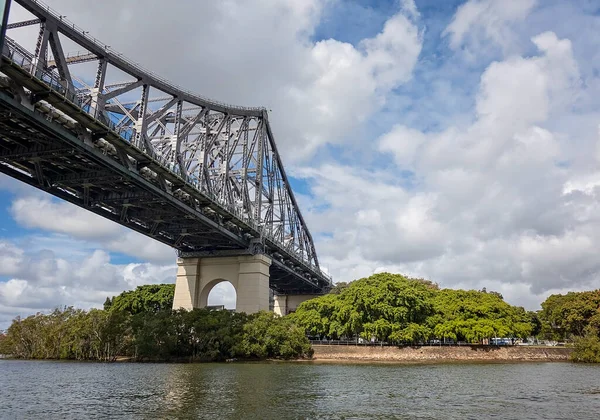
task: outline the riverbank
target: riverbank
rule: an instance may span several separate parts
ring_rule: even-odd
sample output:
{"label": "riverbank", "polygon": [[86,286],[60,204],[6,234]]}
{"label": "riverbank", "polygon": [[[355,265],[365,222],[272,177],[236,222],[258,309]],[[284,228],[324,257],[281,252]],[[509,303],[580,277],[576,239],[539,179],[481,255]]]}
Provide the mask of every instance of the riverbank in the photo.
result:
{"label": "riverbank", "polygon": [[569,361],[573,349],[562,347],[543,347],[509,346],[505,347],[485,346],[456,346],[440,347],[434,346],[412,347],[345,346],[331,345],[313,345],[314,352],[313,361],[344,362],[428,362],[432,361],[439,362],[471,361],[476,362],[511,361],[558,361],[562,362]]}

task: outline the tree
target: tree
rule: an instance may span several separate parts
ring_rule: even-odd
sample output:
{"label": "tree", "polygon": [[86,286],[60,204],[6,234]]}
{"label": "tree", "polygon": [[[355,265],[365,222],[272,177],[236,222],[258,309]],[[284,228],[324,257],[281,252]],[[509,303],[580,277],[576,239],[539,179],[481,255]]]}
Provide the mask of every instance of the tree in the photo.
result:
{"label": "tree", "polygon": [[0,353],[28,359],[66,359],[112,361],[118,356],[129,356],[137,360],[165,361],[176,360],[201,361],[220,361],[236,357],[264,358],[269,357],[291,358],[311,355],[312,351],[303,329],[296,326],[290,317],[280,318],[271,313],[264,313],[250,316],[229,311],[212,311],[207,309],[179,310],[174,311],[169,308],[171,304],[159,288],[139,288],[132,293],[125,293],[110,300],[106,310],[93,309],[85,311],[68,307],[57,309],[48,314],[35,314],[24,319],[16,318],[8,329],[6,336],[0,334]]}
{"label": "tree", "polygon": [[337,299],[335,295],[330,294],[315,299],[311,299],[302,303],[302,310],[298,310],[288,316],[297,324],[303,326],[309,336],[316,336],[320,337],[329,336],[332,329],[335,330],[337,329],[332,323],[336,316],[336,306]]}
{"label": "tree", "polygon": [[0,333],[0,355],[6,354],[10,354],[12,348],[12,344],[9,340],[7,335],[5,333],[1,332]]}
{"label": "tree", "polygon": [[544,335],[550,338],[561,340],[584,336],[587,327],[591,324],[595,326],[600,326],[600,289],[595,291],[579,292],[570,292],[565,295],[556,294],[548,297],[542,304],[542,310],[539,314],[539,318],[541,322],[541,329]]}
{"label": "tree", "polygon": [[190,356],[193,360],[206,361],[220,361],[238,356],[238,346],[242,339],[243,328],[248,321],[248,316],[244,313],[236,313],[229,311],[212,311],[205,309],[195,309],[191,311],[181,310],[177,311],[181,316],[178,333],[180,338],[178,345],[182,353]]}
{"label": "tree", "polygon": [[416,344],[427,341],[432,334],[431,329],[424,325],[413,323],[409,323],[406,327],[401,329],[397,329],[391,333],[390,338],[393,342]]}
{"label": "tree", "polygon": [[445,289],[438,291],[433,300],[434,309],[437,315],[428,319],[428,324],[434,331],[435,335],[439,338],[449,338],[473,342],[479,342],[485,338],[500,337],[526,337],[531,334],[533,327],[530,316],[522,307],[514,307],[503,301],[501,297],[491,292]]}
{"label": "tree", "polygon": [[295,325],[290,317],[286,317],[282,318],[273,313],[264,311],[250,316],[249,321],[244,325],[242,340],[240,346],[240,351],[244,356],[252,358],[282,358],[287,359],[299,357],[312,357],[312,351],[310,344],[306,337],[303,329]]}
{"label": "tree", "polygon": [[345,289],[348,287],[348,283],[346,282],[337,282],[334,286],[330,291],[329,293],[331,294],[335,294],[335,295],[339,294]]}
{"label": "tree", "polygon": [[350,338],[361,336],[365,338],[376,337],[380,340],[388,340],[394,328],[404,328],[411,323],[422,323],[432,313],[431,298],[438,286],[423,279],[410,279],[401,275],[395,275],[387,273],[381,273],[349,283],[335,294],[330,294],[305,302],[299,306],[294,316],[295,321],[312,335],[324,335],[335,338],[345,337]]}
{"label": "tree", "polygon": [[495,292],[442,289],[430,281],[386,273],[381,273],[350,283],[336,292],[305,302],[298,307],[292,318],[311,335],[354,338],[361,337],[401,343],[417,343],[434,337],[475,342],[496,336],[509,337],[527,337],[533,330],[535,319],[522,308],[512,306],[502,300],[502,296]]}
{"label": "tree", "polygon": [[600,340],[598,331],[594,329],[589,329],[585,336],[576,338],[574,342],[574,349],[571,358],[574,362],[589,363],[600,363]]}
{"label": "tree", "polygon": [[173,284],[160,284],[156,285],[150,285],[138,286],[134,291],[126,291],[115,297],[107,299],[104,305],[104,309],[110,311],[125,311],[133,315],[143,312],[151,312],[155,313],[161,311],[169,311],[172,309],[175,285]]}

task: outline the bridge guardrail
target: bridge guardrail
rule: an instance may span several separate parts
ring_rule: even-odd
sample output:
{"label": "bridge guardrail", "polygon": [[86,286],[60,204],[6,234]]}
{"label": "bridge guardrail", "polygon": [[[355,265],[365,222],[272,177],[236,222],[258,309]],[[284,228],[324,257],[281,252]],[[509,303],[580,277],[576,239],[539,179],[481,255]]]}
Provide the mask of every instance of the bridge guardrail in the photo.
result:
{"label": "bridge guardrail", "polygon": [[109,46],[96,39],[95,37],[88,35],[88,31],[84,30],[68,20],[48,5],[38,0],[29,0],[38,5],[56,19],[80,33],[82,37],[92,43],[97,47],[117,57],[131,67],[150,76],[154,79],[174,90],[182,92],[191,97],[196,97],[201,101],[222,107],[232,109],[238,109],[252,111],[266,111],[266,107],[253,107],[241,106],[229,104],[212,99],[203,97],[193,92],[187,90],[146,69],[139,64],[127,58],[120,53],[114,50]]}

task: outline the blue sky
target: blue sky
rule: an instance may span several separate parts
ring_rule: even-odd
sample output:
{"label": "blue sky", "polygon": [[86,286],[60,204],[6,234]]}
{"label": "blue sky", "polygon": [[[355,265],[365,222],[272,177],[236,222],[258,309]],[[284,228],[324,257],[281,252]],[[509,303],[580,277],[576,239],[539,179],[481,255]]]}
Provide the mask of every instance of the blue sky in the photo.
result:
{"label": "blue sky", "polygon": [[[77,0],[55,0],[52,6],[100,39],[142,65],[188,89],[225,102],[268,107],[277,143],[304,215],[313,234],[322,264],[340,281],[347,281],[384,270],[428,278],[446,287],[499,290],[509,302],[535,309],[549,294],[600,287],[600,266],[596,251],[600,245],[600,99],[600,2],[584,0],[463,0],[457,1],[415,0],[350,1],[332,0],[197,2],[171,4],[155,1],[142,17],[131,4],[81,6]],[[16,315],[70,303],[84,308],[101,304],[106,296],[148,282],[174,281],[174,251],[0,175],[0,327]],[[215,290],[215,300],[231,305],[236,294],[226,288]],[[200,28],[196,16],[211,16]],[[27,18],[23,11],[15,11],[17,17]]]}

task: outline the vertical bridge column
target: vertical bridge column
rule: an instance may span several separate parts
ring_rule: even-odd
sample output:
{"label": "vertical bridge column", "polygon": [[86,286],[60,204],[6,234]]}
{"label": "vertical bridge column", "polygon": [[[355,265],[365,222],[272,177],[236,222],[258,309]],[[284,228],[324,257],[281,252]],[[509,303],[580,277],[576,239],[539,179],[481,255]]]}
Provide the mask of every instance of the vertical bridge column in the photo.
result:
{"label": "vertical bridge column", "polygon": [[206,307],[210,290],[217,284],[223,281],[229,281],[236,291],[236,312],[254,313],[263,310],[269,310],[269,268],[272,260],[264,255],[253,255],[251,256],[223,257],[191,258],[178,258],[177,262],[178,266],[173,309],[183,308],[188,310]]}
{"label": "vertical bridge column", "polygon": [[198,307],[197,300],[197,289],[199,285],[199,272],[200,258],[177,258],[177,264],[176,285],[174,295],[173,308],[174,310],[182,308],[188,310]]}
{"label": "vertical bridge column", "polygon": [[295,311],[300,304],[305,301],[313,298],[319,295],[275,295],[274,300],[274,312],[279,315],[284,316],[290,313]]}

